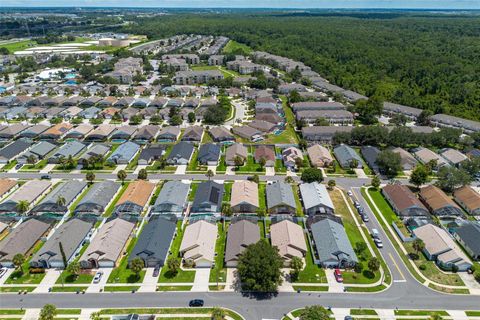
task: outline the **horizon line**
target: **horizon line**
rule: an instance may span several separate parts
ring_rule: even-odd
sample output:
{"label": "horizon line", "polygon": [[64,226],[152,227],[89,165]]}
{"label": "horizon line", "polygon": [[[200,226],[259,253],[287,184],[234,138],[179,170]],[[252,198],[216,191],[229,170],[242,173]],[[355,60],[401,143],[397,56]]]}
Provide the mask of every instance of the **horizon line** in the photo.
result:
{"label": "horizon line", "polygon": [[480,11],[480,7],[476,8],[440,7],[441,8],[418,7],[363,7],[285,7],[263,7],[241,6],[234,6],[230,7],[222,6],[211,6],[207,7],[197,6],[120,6],[109,6],[87,5],[76,6],[72,5],[57,5],[53,6],[49,5],[22,6],[16,5],[11,5],[7,4],[0,7],[0,12],[4,8],[17,8],[24,9],[47,8],[96,8],[119,9],[255,9],[278,10],[310,10],[314,9],[343,10],[397,10],[434,11],[454,10],[459,11]]}

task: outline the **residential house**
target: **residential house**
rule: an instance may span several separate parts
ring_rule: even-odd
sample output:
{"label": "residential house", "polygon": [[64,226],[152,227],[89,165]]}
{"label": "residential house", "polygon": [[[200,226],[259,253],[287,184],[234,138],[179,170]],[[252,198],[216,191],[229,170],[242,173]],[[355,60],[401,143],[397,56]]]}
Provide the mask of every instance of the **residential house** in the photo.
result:
{"label": "residential house", "polygon": [[159,131],[159,127],[154,125],[147,125],[141,127],[135,132],[133,136],[133,140],[138,143],[143,144],[153,141],[157,135]]}
{"label": "residential house", "polygon": [[34,164],[35,163],[40,160],[45,159],[47,155],[51,153],[53,150],[57,148],[57,146],[49,142],[45,141],[40,141],[31,147],[28,151],[23,153],[20,157],[17,158],[17,162],[20,164],[25,164],[30,162],[28,161],[34,160]]}
{"label": "residential house", "polygon": [[122,216],[126,216],[139,217],[142,213],[144,209],[148,204],[148,201],[153,192],[155,188],[155,184],[149,182],[144,180],[137,180],[130,183],[125,190],[120,198],[116,203],[114,211],[116,215]]}
{"label": "residential house", "polygon": [[297,166],[297,162],[299,158],[303,164],[303,154],[301,150],[297,148],[292,146],[292,147],[285,148],[282,152],[282,157],[283,163],[287,169],[292,170]]}
{"label": "residential house", "polygon": [[141,258],[144,262],[144,266],[151,268],[158,266],[163,267],[168,257],[170,246],[176,233],[177,226],[175,220],[166,219],[162,217],[151,218],[145,226],[128,258],[129,265],[136,258]]}
{"label": "residential house", "polygon": [[114,151],[112,153],[108,158],[106,161],[112,163],[119,165],[122,164],[127,164],[131,162],[139,151],[140,150],[140,146],[134,142],[128,141],[124,143],[123,143]]}
{"label": "residential house", "polygon": [[438,169],[444,166],[448,166],[449,165],[447,161],[442,157],[436,153],[428,149],[423,147],[420,147],[413,150],[413,154],[421,163],[426,164],[430,162],[430,161],[434,161],[437,165],[433,169]]}
{"label": "residential house", "polygon": [[248,126],[265,133],[269,133],[273,131],[276,127],[276,125],[272,123],[265,121],[256,119],[248,123]]}
{"label": "residential house", "polygon": [[209,268],[213,265],[215,258],[215,247],[218,231],[217,226],[214,224],[204,220],[200,220],[188,225],[185,229],[184,235],[180,247],[180,254],[186,262],[193,265],[198,268]]}
{"label": "residential house", "polygon": [[137,131],[137,127],[135,126],[123,126],[115,129],[113,133],[111,134],[110,138],[113,140],[129,140],[132,135]]}
{"label": "residential house", "polygon": [[65,135],[65,139],[73,139],[71,138],[78,139],[82,139],[94,129],[92,125],[88,124],[81,124],[76,127],[72,129]]}
{"label": "residential house", "polygon": [[381,173],[381,171],[377,163],[377,159],[379,154],[380,154],[380,150],[376,147],[372,146],[362,146],[360,150],[363,157],[368,165],[376,175]]}
{"label": "residential house", "polygon": [[126,108],[130,106],[135,100],[135,98],[127,96],[120,98],[114,105],[115,107],[120,108]]}
{"label": "residential house", "polygon": [[167,146],[162,144],[153,144],[147,146],[141,150],[138,160],[138,165],[148,165],[153,163],[153,162],[162,158],[166,151]]}
{"label": "residential house", "polygon": [[257,223],[246,220],[241,220],[231,223],[228,229],[226,245],[225,250],[225,261],[226,267],[236,267],[241,254],[246,248],[246,247],[259,241],[260,241],[260,232],[259,227]]}
{"label": "residential house", "polygon": [[108,138],[116,128],[114,125],[108,124],[101,124],[93,130],[89,132],[87,136],[85,137],[85,141],[104,141],[108,139]]}
{"label": "residential house", "polygon": [[237,135],[245,139],[248,139],[252,141],[256,140],[261,138],[263,133],[257,129],[247,125],[243,125],[241,126],[235,126],[232,128],[232,132]]}
{"label": "residential house", "polygon": [[[78,180],[70,180],[66,182],[63,182],[58,186],[44,198],[31,210],[31,214],[59,214],[63,215],[63,214],[67,213],[70,206],[79,196],[82,192],[87,186],[87,182]],[[63,200],[63,202],[59,200]]]}
{"label": "residential house", "polygon": [[262,158],[266,160],[265,166],[268,167],[273,167],[275,164],[276,158],[275,154],[274,147],[265,145],[260,145],[255,148],[254,157],[256,163],[259,163],[260,159],[262,159]]}
{"label": "residential house", "polygon": [[0,199],[1,199],[8,194],[13,191],[17,188],[17,181],[12,179],[5,178],[1,178],[0,181]]}
{"label": "residential house", "polygon": [[[347,110],[346,106],[338,102],[315,101],[308,101],[304,102],[299,102],[291,104],[291,107],[295,114],[299,111],[310,111],[333,110]],[[309,92],[304,92],[301,94],[306,93],[311,93]]]}
{"label": "residential house", "polygon": [[305,140],[317,142],[322,143],[327,143],[331,144],[334,136],[338,133],[350,133],[354,127],[351,126],[313,126],[309,127],[302,127],[302,136]]}
{"label": "residential house", "polygon": [[351,168],[352,164],[356,162],[356,164],[355,168],[363,168],[363,165],[362,160],[355,150],[347,145],[342,144],[334,148],[334,154],[337,160],[342,168],[347,169]]}
{"label": "residential house", "polygon": [[419,216],[429,216],[429,211],[410,189],[406,185],[396,184],[389,184],[382,188],[382,193],[386,199],[390,204],[394,212],[400,217],[405,218]]}
{"label": "residential house", "polygon": [[161,190],[151,210],[151,213],[156,214],[161,214],[170,213],[176,215],[177,217],[181,217],[187,205],[187,199],[190,188],[190,185],[179,181],[168,181],[163,185]]}
{"label": "residential house", "polygon": [[227,148],[225,152],[225,160],[227,165],[230,166],[235,166],[235,157],[239,157],[243,160],[244,164],[247,160],[248,154],[247,146],[246,148],[243,144],[235,143]]}
{"label": "residential house", "polygon": [[23,124],[19,123],[15,123],[6,127],[2,130],[0,132],[0,139],[4,139],[9,140],[16,138],[19,134],[30,127],[30,125]]}
{"label": "residential house", "polygon": [[36,138],[42,133],[48,129],[49,129],[49,126],[40,124],[36,124],[38,125],[34,125],[24,130],[19,134],[18,135],[19,138],[25,138],[34,139]]}
{"label": "residential house", "polygon": [[231,197],[230,205],[233,212],[238,213],[256,213],[259,208],[259,192],[257,183],[250,181],[244,180],[246,181],[235,181],[232,186]]}
{"label": "residential house", "polygon": [[417,164],[418,162],[415,158],[414,156],[404,149],[403,149],[399,147],[392,149],[391,151],[400,155],[402,169],[405,170],[413,170]]}
{"label": "residential house", "polygon": [[187,165],[190,161],[194,152],[194,148],[195,149],[193,145],[187,142],[180,142],[173,146],[173,147],[170,153],[167,158],[167,163],[173,165]]}
{"label": "residential house", "polygon": [[99,108],[93,106],[85,109],[77,115],[85,119],[93,119],[97,117],[97,115],[99,115],[102,110]]}
{"label": "residential house", "polygon": [[336,219],[330,218],[327,217],[310,225],[310,230],[316,249],[318,257],[318,261],[321,266],[325,268],[352,268],[358,263],[358,259],[346,233],[345,228],[342,223],[336,221]]}
{"label": "residential house", "polygon": [[59,226],[53,234],[33,257],[30,261],[30,266],[37,268],[65,268],[67,267],[64,262],[64,257],[68,263],[73,260],[83,244],[92,227],[91,223],[75,218],[65,222]]}
{"label": "residential house", "polygon": [[344,110],[300,110],[302,111],[297,111],[296,116],[296,120],[298,121],[302,120],[308,123],[315,123],[319,119],[324,119],[328,121],[332,125],[348,125],[353,123],[354,118],[352,113],[348,111]]}
{"label": "residential house", "polygon": [[475,121],[461,118],[449,115],[443,114],[437,114],[430,117],[430,121],[434,126],[443,127],[448,127],[460,129],[467,133],[480,132],[480,122]]}
{"label": "residential house", "polygon": [[397,114],[400,114],[406,116],[409,120],[414,121],[418,120],[417,119],[420,115],[422,111],[422,109],[414,108],[389,102],[384,102],[383,105],[383,113],[390,116]]}
{"label": "residential house", "polygon": [[212,137],[213,141],[218,142],[235,142],[235,138],[231,132],[224,127],[222,126],[217,126],[219,127],[214,127],[210,128],[209,132]]}
{"label": "residential house", "polygon": [[53,126],[47,130],[40,134],[40,139],[45,140],[58,140],[62,138],[67,132],[73,128],[73,125],[69,123],[60,123]]}
{"label": "residential house", "polygon": [[469,254],[472,259],[477,261],[480,260],[480,224],[477,222],[468,222],[455,230],[455,234],[454,235],[457,240],[465,250]]}
{"label": "residential house", "polygon": [[161,129],[157,137],[157,141],[166,142],[173,142],[177,141],[181,133],[181,132],[180,128],[171,126],[169,126]]}
{"label": "residential house", "polygon": [[85,195],[78,204],[74,211],[74,215],[88,218],[92,217],[95,219],[99,218],[103,214],[107,207],[114,198],[120,187],[120,184],[109,180],[104,180],[106,181],[98,182],[93,184]]}
{"label": "residential house", "polygon": [[80,157],[78,161],[81,164],[86,165],[84,164],[92,158],[99,157],[103,159],[110,150],[110,146],[105,144],[97,143],[95,144],[91,144],[88,148]]}
{"label": "residential house", "polygon": [[292,186],[286,183],[279,181],[273,183],[266,186],[266,193],[267,211],[271,214],[288,214],[295,215],[297,207],[296,205],[295,198],[293,193]]}
{"label": "residential house", "polygon": [[210,143],[206,143],[208,144],[203,144],[200,146],[198,154],[197,159],[198,162],[203,165],[214,166],[218,165],[218,162],[220,158],[221,151],[220,147],[216,144]]}
{"label": "residential house", "polygon": [[430,185],[425,187],[421,188],[419,194],[420,198],[433,214],[440,217],[451,216],[463,216],[462,209],[449,197],[442,190],[437,187],[433,185]]}
{"label": "residential house", "polygon": [[200,142],[202,139],[204,133],[204,129],[202,127],[198,126],[191,126],[186,128],[183,135],[181,139],[182,141],[195,142]]}
{"label": "residential house", "polygon": [[442,157],[452,166],[458,167],[462,162],[468,160],[468,157],[459,151],[451,148],[446,148],[442,150],[440,150],[439,155]]}
{"label": "residential house", "polygon": [[454,191],[454,198],[457,203],[461,205],[463,209],[472,215],[480,215],[480,194],[474,190],[471,186],[467,185]]}
{"label": "residential house", "polygon": [[28,257],[33,251],[33,249],[40,239],[50,228],[50,224],[34,219],[28,219],[15,228],[0,242],[0,264],[5,267],[14,267],[13,258],[16,254],[21,254]]}
{"label": "residential house", "polygon": [[123,253],[127,242],[135,226],[135,224],[119,218],[115,218],[105,223],[98,231],[86,250],[81,257],[79,261],[81,268],[94,269],[105,267],[112,268],[116,267],[123,256]]}
{"label": "residential house", "polygon": [[324,167],[328,167],[332,165],[334,161],[334,160],[329,150],[325,147],[318,144],[315,144],[307,148],[307,153],[311,162],[312,166],[319,168]]}
{"label": "residential house", "polygon": [[217,215],[221,212],[224,189],[224,185],[217,183],[213,181],[209,180],[204,182],[199,183],[191,209],[191,214],[212,214]]}
{"label": "residential house", "polygon": [[51,155],[48,159],[49,164],[50,163],[60,163],[62,159],[66,159],[70,157],[74,158],[80,155],[86,148],[85,144],[82,143],[75,140],[71,141],[68,141],[63,145],[58,148],[55,153]]}
{"label": "residential house", "polygon": [[179,71],[175,73],[174,81],[178,85],[183,85],[202,84],[210,82],[210,81],[223,80],[224,78],[223,74],[218,70],[189,70],[187,71]]}
{"label": "residential house", "polygon": [[272,245],[278,248],[280,256],[284,259],[285,265],[288,267],[292,258],[296,257],[302,259],[307,252],[307,245],[304,237],[304,233],[302,227],[289,220],[283,220],[271,225],[270,228],[271,241]]}
{"label": "residential house", "polygon": [[285,84],[279,85],[277,91],[281,94],[289,94],[293,91],[299,92],[303,92],[307,91],[306,87],[303,85],[302,84],[288,83],[289,84]]}
{"label": "residential house", "polygon": [[325,185],[321,184],[317,182],[311,183],[304,183],[300,185],[300,192],[303,202],[306,214],[310,216],[322,214],[334,214],[335,208],[328,192]]}
{"label": "residential house", "polygon": [[413,230],[413,234],[424,242],[425,246],[423,251],[429,260],[435,261],[438,266],[446,270],[451,270],[466,271],[471,268],[472,263],[446,231],[432,224],[428,224]]}
{"label": "residential house", "polygon": [[20,201],[26,201],[32,206],[46,191],[50,189],[51,185],[51,181],[41,180],[29,180],[15,191],[15,192],[0,204],[0,214],[3,215],[16,214],[20,214],[17,205]]}

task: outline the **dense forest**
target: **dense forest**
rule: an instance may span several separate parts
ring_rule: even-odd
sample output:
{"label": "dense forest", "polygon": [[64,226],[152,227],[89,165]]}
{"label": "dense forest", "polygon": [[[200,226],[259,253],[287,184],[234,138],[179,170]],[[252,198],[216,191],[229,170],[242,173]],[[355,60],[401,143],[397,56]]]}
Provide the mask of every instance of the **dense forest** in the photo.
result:
{"label": "dense forest", "polygon": [[435,113],[445,113],[480,121],[480,16],[435,15],[387,14],[370,13],[352,15],[342,14],[309,15],[252,13],[248,14],[175,14],[152,18],[139,18],[123,31],[148,35],[152,39],[180,33],[195,33],[224,35],[248,45],[256,50],[261,50],[303,61],[333,83],[368,96],[376,95],[387,100],[424,109],[429,109]]}

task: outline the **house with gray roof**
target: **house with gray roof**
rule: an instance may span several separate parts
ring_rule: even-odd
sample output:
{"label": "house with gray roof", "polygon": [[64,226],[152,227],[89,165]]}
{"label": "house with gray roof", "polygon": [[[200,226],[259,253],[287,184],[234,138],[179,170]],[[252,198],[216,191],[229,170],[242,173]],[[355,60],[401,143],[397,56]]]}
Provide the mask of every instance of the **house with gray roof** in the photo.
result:
{"label": "house with gray roof", "polygon": [[23,222],[11,231],[0,243],[0,264],[5,267],[13,267],[13,257],[17,254],[21,254],[25,256],[31,251],[41,238],[50,228],[50,224],[34,219],[29,219]]}
{"label": "house with gray roof", "polygon": [[461,245],[473,260],[480,261],[480,224],[477,222],[469,222],[456,229],[454,236]]}
{"label": "house with gray roof", "polygon": [[147,165],[153,163],[153,162],[162,158],[166,151],[167,145],[163,144],[152,144],[147,146],[141,150],[138,160],[138,164],[141,165]]}
{"label": "house with gray roof", "polygon": [[235,126],[232,128],[232,132],[237,135],[243,138],[251,140],[259,139],[261,137],[263,133],[259,130],[247,125],[244,125],[240,126]]}
{"label": "house with gray roof", "polygon": [[342,144],[334,148],[334,154],[341,167],[345,169],[349,169],[352,162],[352,161],[356,160],[357,164],[356,168],[362,168],[363,166],[362,160],[355,150],[347,145]]}
{"label": "house with gray roof", "polygon": [[305,140],[310,141],[326,143],[332,143],[333,137],[338,133],[349,133],[353,130],[353,126],[313,126],[309,127],[302,127],[302,135]]}
{"label": "house with gray roof", "polygon": [[163,184],[162,188],[151,210],[151,214],[162,214],[169,213],[174,214],[178,217],[181,217],[187,205],[187,198],[189,193],[190,185],[177,180],[175,181],[169,181]]}
{"label": "house with gray roof", "polygon": [[195,149],[193,145],[187,142],[182,141],[173,146],[173,147],[170,153],[167,158],[167,162],[168,164],[177,165],[185,165],[189,163],[191,159]]}
{"label": "house with gray roof", "polygon": [[328,192],[325,185],[321,184],[317,182],[311,183],[304,183],[300,185],[300,191],[305,211],[309,216],[321,214],[334,214],[335,208]]}
{"label": "house with gray roof", "polygon": [[468,157],[464,154],[457,150],[450,148],[446,148],[439,151],[439,155],[445,159],[451,166],[455,166],[457,167],[464,161],[468,160]]}
{"label": "house with gray roof", "polygon": [[380,174],[380,169],[377,163],[376,163],[378,155],[380,154],[380,150],[376,147],[372,146],[362,146],[360,150],[363,157],[368,165],[373,171],[376,174]]}
{"label": "house with gray roof", "polygon": [[294,195],[293,193],[292,186],[280,181],[278,181],[273,183],[266,186],[266,193],[267,211],[271,214],[289,214],[294,215],[297,208]]}
{"label": "house with gray roof", "polygon": [[467,133],[480,132],[480,122],[475,121],[461,118],[449,115],[443,114],[437,114],[430,117],[430,122],[434,125],[440,127],[448,127],[460,129]]}
{"label": "house with gray roof", "polygon": [[90,217],[96,218],[101,216],[120,188],[120,184],[109,180],[104,181],[95,183],[88,191],[82,199],[74,210],[75,216]]}
{"label": "house with gray roof", "polygon": [[411,120],[415,121],[421,113],[422,109],[415,108],[389,102],[384,102],[383,105],[383,113],[390,116],[397,114],[400,114],[405,116]]}
{"label": "house with gray roof", "polygon": [[0,150],[0,164],[2,163],[6,164],[10,161],[15,159],[21,155],[26,151],[32,146],[32,142],[22,139],[20,139],[15,141],[1,149]]}
{"label": "house with gray roof", "polygon": [[236,157],[240,157],[244,162],[247,160],[248,155],[248,151],[246,147],[242,144],[236,143],[227,148],[225,152],[225,158],[226,164],[230,166],[234,166],[235,164],[235,159]]}
{"label": "house with gray roof", "polygon": [[22,131],[18,136],[20,138],[28,138],[32,139],[36,138],[42,133],[51,127],[46,125],[40,124],[36,124]]}
{"label": "house with gray roof", "polygon": [[30,180],[21,186],[12,194],[5,200],[0,204],[0,215],[6,216],[13,215],[20,213],[16,205],[21,201],[25,201],[32,205],[51,187],[51,182],[47,180]]}
{"label": "house with gray roof", "polygon": [[358,260],[346,233],[344,227],[341,223],[329,218],[325,218],[310,225],[310,231],[317,250],[318,262],[322,267],[329,268],[349,268],[354,267]]}
{"label": "house with gray roof", "polygon": [[19,134],[31,126],[19,123],[15,123],[15,124],[10,125],[3,128],[4,129],[0,131],[0,139],[11,139],[16,138]]}
{"label": "house with gray roof", "polygon": [[[42,247],[32,258],[29,265],[36,268],[66,268],[63,259],[62,254],[64,254],[68,263],[74,259],[76,254],[80,249],[91,230],[93,224],[82,220],[74,218],[61,224],[50,238],[46,242]],[[60,247],[60,245],[63,249],[63,253]]]}
{"label": "house with gray roof", "polygon": [[[69,206],[74,203],[74,202],[85,188],[87,187],[87,182],[78,180],[70,180],[66,182],[63,182],[58,186],[44,198],[31,211],[32,214],[60,214],[62,215],[68,212]],[[62,203],[58,200],[63,199],[64,203]]]}
{"label": "house with gray roof", "polygon": [[102,111],[100,108],[94,107],[93,106],[85,109],[79,113],[79,116],[84,118],[87,119],[91,119],[96,118],[98,114]]}
{"label": "house with gray roof", "polygon": [[77,157],[82,152],[86,149],[86,146],[82,143],[75,140],[73,141],[69,141],[57,149],[57,150],[48,160],[49,163],[59,163],[62,158]]}
{"label": "house with gray roof", "polygon": [[116,128],[110,138],[113,140],[127,140],[137,131],[137,127],[135,126],[123,126]]}
{"label": "house with gray roof", "polygon": [[221,212],[224,189],[224,185],[210,180],[210,181],[203,182],[199,183],[195,196],[191,209],[191,214],[213,214],[215,215]]}
{"label": "house with gray roof", "polygon": [[108,145],[103,144],[99,143],[94,143],[96,144],[91,144],[87,149],[80,157],[78,161],[82,164],[89,160],[93,157],[104,157],[110,150],[110,146]]}
{"label": "house with gray roof", "polygon": [[119,165],[117,164],[127,164],[134,159],[135,155],[139,152],[140,148],[141,147],[137,144],[129,141],[122,144],[110,155],[106,161],[112,163]]}
{"label": "house with gray roof", "polygon": [[154,125],[147,125],[141,127],[135,132],[133,136],[133,140],[138,143],[143,144],[154,140],[157,135],[159,131],[159,127]]}
{"label": "house with gray roof", "polygon": [[180,71],[176,72],[174,80],[177,85],[182,85],[197,84],[206,83],[213,80],[222,80],[224,77],[222,73],[218,70],[188,70],[186,71]]}
{"label": "house with gray roof", "polygon": [[231,132],[224,127],[222,126],[217,126],[219,127],[214,127],[210,128],[209,132],[212,137],[213,141],[218,142],[235,142],[235,138]]}
{"label": "house with gray roof", "polygon": [[163,127],[158,134],[157,139],[160,143],[160,141],[165,142],[175,142],[179,137],[181,133],[181,132],[180,128],[172,126],[166,126],[168,127]]}
{"label": "house with gray roof", "polygon": [[7,120],[12,120],[18,117],[22,116],[26,114],[27,108],[25,107],[13,107],[8,109],[1,115],[1,116],[5,118]]}
{"label": "house with gray roof", "polygon": [[398,147],[391,150],[391,151],[400,155],[401,163],[400,161],[403,170],[413,170],[417,164],[418,162],[415,158],[414,156],[404,149],[402,148]]}
{"label": "house with gray roof", "polygon": [[181,139],[183,141],[196,142],[200,142],[202,139],[204,132],[204,131],[203,127],[197,126],[191,126],[186,128],[183,135]]}
{"label": "house with gray roof", "polygon": [[214,165],[218,165],[218,162],[220,158],[221,151],[220,147],[216,144],[210,143],[206,143],[208,144],[202,144],[199,149],[199,151],[197,157],[198,162],[203,165],[213,166]]}
{"label": "house with gray roof", "polygon": [[225,251],[225,262],[227,267],[235,267],[238,265],[238,261],[241,254],[245,249],[248,245],[256,243],[260,240],[260,232],[258,224],[247,220],[242,220],[234,222],[230,225],[228,229],[226,246]]}
{"label": "house with gray roof", "polygon": [[83,139],[88,133],[94,129],[94,127],[92,125],[83,123],[70,130],[65,136],[66,139],[72,139],[70,138],[79,139]]}
{"label": "house with gray roof", "polygon": [[129,256],[128,259],[129,264],[136,258],[141,258],[144,262],[145,267],[149,267],[164,266],[168,256],[170,246],[176,233],[176,221],[173,219],[168,219],[161,217],[153,217],[145,226],[141,233],[135,246]]}
{"label": "house with gray roof", "polygon": [[35,163],[36,162],[43,159],[54,150],[58,147],[56,145],[46,141],[40,141],[31,147],[28,151],[23,153],[22,155],[17,158],[17,162],[21,164],[25,164],[28,163],[29,159],[35,159]]}

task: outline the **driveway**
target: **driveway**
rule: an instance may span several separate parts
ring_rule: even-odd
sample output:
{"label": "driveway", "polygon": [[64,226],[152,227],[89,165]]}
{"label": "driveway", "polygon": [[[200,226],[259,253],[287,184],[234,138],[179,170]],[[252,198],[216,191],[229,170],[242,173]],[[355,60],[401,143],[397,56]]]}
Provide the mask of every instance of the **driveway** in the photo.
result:
{"label": "driveway", "polygon": [[357,169],[359,168],[355,169],[354,170],[358,178],[368,178],[363,169]]}
{"label": "driveway", "polygon": [[0,278],[0,285],[4,284],[5,282],[15,270],[14,268],[8,268],[6,273]]}
{"label": "driveway", "polygon": [[46,273],[40,284],[35,288],[33,292],[36,293],[47,293],[49,288],[54,286],[58,278],[60,277],[62,270],[56,269],[46,269]]}
{"label": "driveway", "polygon": [[143,281],[141,286],[138,291],[141,292],[155,292],[157,287],[158,277],[153,277],[153,274],[154,268],[146,268],[146,273]]}
{"label": "driveway", "polygon": [[215,175],[216,171],[217,166],[209,166],[208,165],[207,170],[211,170]]}
{"label": "driveway", "polygon": [[95,284],[92,283],[88,288],[87,287],[86,293],[93,293],[100,292],[100,289],[104,287],[105,286],[110,275],[113,270],[113,268],[101,268],[101,269],[94,271],[102,271],[103,273],[103,275],[99,283]]}
{"label": "driveway", "polygon": [[200,292],[204,292],[208,291],[209,282],[209,278],[211,269],[209,268],[197,268],[196,271],[195,275],[194,284],[191,290],[191,291]]}
{"label": "driveway", "polygon": [[226,173],[224,174],[229,175],[235,175],[235,167],[233,166],[227,166],[226,169]]}
{"label": "driveway", "polygon": [[326,277],[328,284],[329,287],[328,292],[332,292],[339,293],[344,292],[344,285],[341,283],[337,282],[335,277],[334,274],[334,269],[325,269]]}
{"label": "driveway", "polygon": [[175,174],[179,175],[177,174],[184,174],[186,173],[187,165],[178,165],[176,170],[175,173]]}
{"label": "driveway", "polygon": [[136,170],[135,168],[134,174],[138,174],[141,169],[146,169],[148,165],[137,165]]}
{"label": "driveway", "polygon": [[479,294],[480,294],[480,283],[475,280],[472,274],[469,274],[465,272],[459,272],[457,273],[463,281],[466,287],[467,285],[468,289],[469,287],[470,293]]}
{"label": "driveway", "polygon": [[123,164],[125,165],[117,165],[115,169],[112,173],[112,174],[116,174],[121,170],[125,170],[127,166],[128,165]]}
{"label": "driveway", "polygon": [[56,165],[57,164],[47,164],[41,171],[40,169],[40,173],[48,173],[53,170]]}
{"label": "driveway", "polygon": [[265,175],[266,176],[275,176],[275,168],[273,167],[265,167],[266,170]]}

